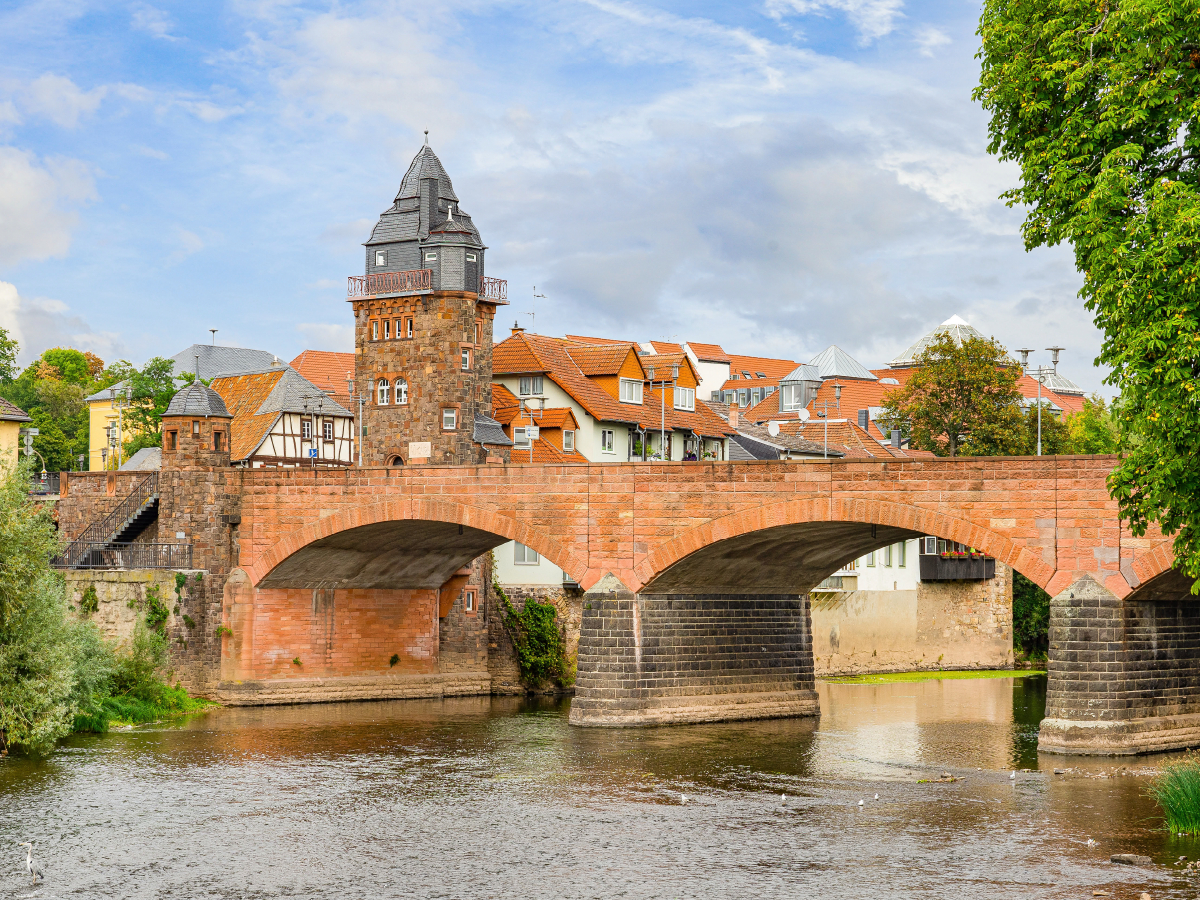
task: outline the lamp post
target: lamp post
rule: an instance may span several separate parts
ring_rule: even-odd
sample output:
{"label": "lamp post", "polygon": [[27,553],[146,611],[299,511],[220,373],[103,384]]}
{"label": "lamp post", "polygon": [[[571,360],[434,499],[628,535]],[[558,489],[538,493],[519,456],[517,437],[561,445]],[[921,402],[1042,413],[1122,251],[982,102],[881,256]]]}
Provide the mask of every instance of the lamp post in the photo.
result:
{"label": "lamp post", "polygon": [[1029,355],[1033,350],[1026,348],[1019,350],[1022,356],[1021,366],[1024,372],[1037,380],[1038,385],[1037,406],[1037,456],[1042,456],[1042,394],[1041,389],[1047,376],[1052,374],[1056,375],[1060,352],[1066,348],[1055,346],[1046,349],[1052,353],[1052,366],[1039,366],[1035,368],[1029,368]]}
{"label": "lamp post", "polygon": [[364,411],[364,403],[370,395],[354,394],[354,377],[353,372],[349,371],[345,374],[348,387],[348,394],[352,403],[357,402],[358,406],[357,432],[354,449],[357,454],[357,464],[362,467],[362,439],[365,433],[365,424],[363,419]]}
{"label": "lamp post", "polygon": [[666,462],[665,437],[665,389],[669,386],[674,387],[679,376],[679,365],[672,365],[672,376],[670,380],[655,381],[655,366],[648,366],[646,370],[652,390],[656,384],[661,385],[660,398],[660,456]]}
{"label": "lamp post", "polygon": [[830,406],[835,406],[840,414],[840,401],[841,385],[835,383],[835,404],[831,404],[826,401],[819,403],[813,402],[814,408],[821,407],[817,415],[824,419],[824,445],[823,458],[828,460],[828,410]]}
{"label": "lamp post", "polygon": [[529,443],[530,463],[532,464],[534,455],[533,442],[540,438],[540,427],[534,424],[535,414],[540,415],[545,405],[545,397],[538,398],[540,406],[536,413],[530,398],[519,398],[519,412],[528,414],[530,423],[526,428],[526,433]]}
{"label": "lamp post", "polygon": [[111,407],[118,412],[117,430],[115,434],[115,451],[117,455],[118,469],[123,463],[123,409],[128,407],[131,403],[132,388],[128,385],[119,392],[115,386],[109,388],[110,400]]}

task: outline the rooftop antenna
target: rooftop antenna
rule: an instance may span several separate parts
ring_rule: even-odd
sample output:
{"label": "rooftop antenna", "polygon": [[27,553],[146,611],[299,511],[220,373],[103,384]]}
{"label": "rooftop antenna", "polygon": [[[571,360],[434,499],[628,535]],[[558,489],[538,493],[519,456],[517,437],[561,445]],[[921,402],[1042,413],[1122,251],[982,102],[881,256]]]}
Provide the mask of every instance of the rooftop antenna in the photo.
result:
{"label": "rooftop antenna", "polygon": [[209,330],[212,335],[212,345],[215,346],[215,335],[219,329],[211,328],[207,330]]}
{"label": "rooftop antenna", "polygon": [[[536,333],[535,328],[535,311],[523,313],[530,316],[531,318],[530,333]],[[546,299],[545,295],[537,293],[536,286],[533,286],[533,299]],[[532,307],[535,304],[531,304]]]}

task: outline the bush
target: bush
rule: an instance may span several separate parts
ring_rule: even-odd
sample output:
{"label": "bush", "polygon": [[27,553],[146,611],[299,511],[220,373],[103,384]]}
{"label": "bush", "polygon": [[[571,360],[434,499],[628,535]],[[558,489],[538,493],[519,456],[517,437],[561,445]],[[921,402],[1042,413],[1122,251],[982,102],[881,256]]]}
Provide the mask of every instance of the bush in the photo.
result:
{"label": "bush", "polygon": [[1185,759],[1163,766],[1149,788],[1149,793],[1164,812],[1166,828],[1173,834],[1200,835],[1200,756],[1189,754]]}
{"label": "bush", "polygon": [[167,667],[168,647],[166,639],[139,619],[135,624],[134,632],[126,652],[118,654],[112,681],[112,694],[117,697],[126,697],[152,704],[161,704],[167,687],[158,674]]}
{"label": "bush", "polygon": [[516,610],[499,584],[494,584],[493,588],[503,607],[503,623],[510,636],[517,654],[522,680],[534,688],[551,679],[565,688],[573,682],[573,671],[566,658],[565,642],[556,622],[557,611],[553,605],[528,598],[520,612]]}
{"label": "bush", "polygon": [[1013,628],[1014,644],[1031,657],[1044,656],[1048,647],[1048,632],[1050,595],[1036,584],[1018,572],[1013,570]]}

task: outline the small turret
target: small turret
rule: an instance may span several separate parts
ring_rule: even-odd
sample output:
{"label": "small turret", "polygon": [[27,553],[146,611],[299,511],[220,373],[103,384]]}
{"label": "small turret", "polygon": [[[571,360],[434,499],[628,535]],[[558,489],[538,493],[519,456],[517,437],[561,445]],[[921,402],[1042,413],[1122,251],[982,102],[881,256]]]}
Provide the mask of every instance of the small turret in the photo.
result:
{"label": "small turret", "polygon": [[197,379],[176,393],[162,416],[163,438],[163,468],[204,468],[230,466],[231,417],[220,394]]}

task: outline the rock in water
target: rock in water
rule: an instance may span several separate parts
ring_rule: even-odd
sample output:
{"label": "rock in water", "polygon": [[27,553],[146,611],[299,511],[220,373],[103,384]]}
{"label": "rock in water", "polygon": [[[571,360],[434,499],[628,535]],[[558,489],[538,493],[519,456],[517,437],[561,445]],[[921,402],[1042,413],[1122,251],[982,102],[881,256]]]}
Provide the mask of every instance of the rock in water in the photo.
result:
{"label": "rock in water", "polygon": [[1153,863],[1150,857],[1134,854],[1115,854],[1110,857],[1110,861],[1114,863],[1141,866],[1148,866]]}

